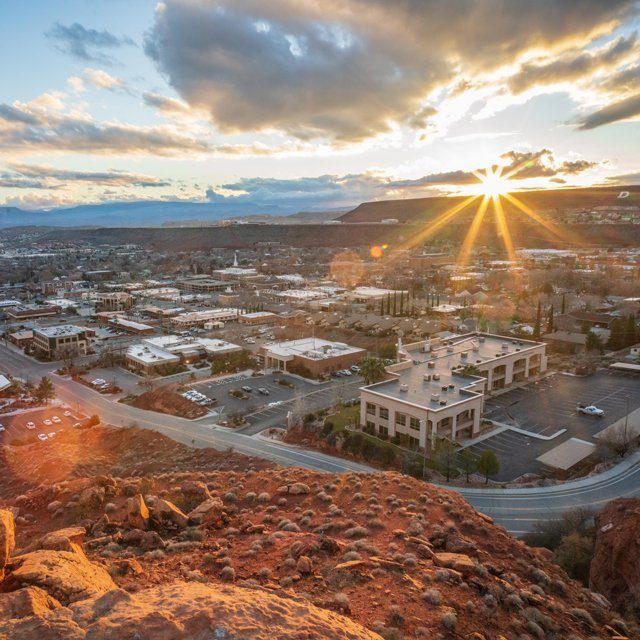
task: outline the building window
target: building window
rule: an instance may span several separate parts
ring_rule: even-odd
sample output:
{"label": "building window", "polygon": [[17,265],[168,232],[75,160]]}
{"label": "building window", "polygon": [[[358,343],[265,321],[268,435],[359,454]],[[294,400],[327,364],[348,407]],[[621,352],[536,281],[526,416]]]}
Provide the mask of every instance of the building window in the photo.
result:
{"label": "building window", "polygon": [[366,403],[366,413],[370,415],[375,415],[376,413],[376,405],[371,403]]}
{"label": "building window", "polygon": [[375,433],[375,423],[371,422],[372,421],[367,421],[365,427],[366,432],[371,434]]}
{"label": "building window", "polygon": [[380,407],[379,412],[379,417],[388,421],[389,415],[388,409],[384,408],[385,407]]}
{"label": "building window", "polygon": [[419,432],[420,428],[420,421],[418,418],[411,416],[410,419],[409,425],[411,429],[418,430]]}
{"label": "building window", "polygon": [[388,427],[380,425],[378,428],[379,435],[384,438],[388,438]]}
{"label": "building window", "polygon": [[405,414],[401,413],[396,413],[395,416],[395,422],[397,425],[406,426],[406,420],[407,416]]}

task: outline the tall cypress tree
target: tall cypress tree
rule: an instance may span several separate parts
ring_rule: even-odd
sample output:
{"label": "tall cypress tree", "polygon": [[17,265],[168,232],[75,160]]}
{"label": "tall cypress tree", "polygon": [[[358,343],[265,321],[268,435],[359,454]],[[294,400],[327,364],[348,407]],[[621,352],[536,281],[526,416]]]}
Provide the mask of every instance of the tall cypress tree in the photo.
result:
{"label": "tall cypress tree", "polygon": [[393,314],[391,314],[395,317],[396,316],[397,304],[397,293],[398,292],[394,291],[393,302]]}
{"label": "tall cypress tree", "polygon": [[547,322],[547,333],[553,333],[554,329],[554,308],[553,303],[550,307]]}
{"label": "tall cypress tree", "polygon": [[564,315],[565,313],[566,304],[565,299],[565,294],[562,295],[561,306],[561,314]]}
{"label": "tall cypress tree", "polygon": [[541,332],[541,304],[539,299],[538,301],[536,317],[533,334],[533,338],[539,339]]}
{"label": "tall cypress tree", "polygon": [[629,315],[626,320],[625,342],[625,346],[630,346],[635,344],[637,336],[636,324],[635,323],[635,318],[633,315]]}

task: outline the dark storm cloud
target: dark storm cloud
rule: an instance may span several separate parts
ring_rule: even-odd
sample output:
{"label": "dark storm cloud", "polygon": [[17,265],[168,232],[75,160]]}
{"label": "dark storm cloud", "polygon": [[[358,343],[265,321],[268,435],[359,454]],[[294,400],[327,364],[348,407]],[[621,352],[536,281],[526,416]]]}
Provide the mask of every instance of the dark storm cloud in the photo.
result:
{"label": "dark storm cloud", "polygon": [[631,14],[635,0],[447,0],[327,0],[321,4],[286,0],[224,0],[214,3],[203,0],[167,0],[158,6],[153,26],[145,41],[145,49],[176,91],[191,106],[205,109],[222,131],[279,130],[303,139],[322,137],[351,142],[390,130],[393,124],[407,122],[420,127],[426,124],[425,114],[419,115],[425,97],[435,88],[454,84],[461,71],[470,77],[512,62],[521,54],[534,48],[552,49],[581,40],[586,44],[595,33],[611,27]]}
{"label": "dark storm cloud", "polygon": [[125,46],[130,46],[135,44],[133,40],[127,36],[119,37],[105,30],[88,29],[78,23],[67,25],[56,23],[44,34],[58,50],[79,60],[87,62],[95,62],[108,65],[116,62],[112,57],[104,53],[102,49],[112,50]]}

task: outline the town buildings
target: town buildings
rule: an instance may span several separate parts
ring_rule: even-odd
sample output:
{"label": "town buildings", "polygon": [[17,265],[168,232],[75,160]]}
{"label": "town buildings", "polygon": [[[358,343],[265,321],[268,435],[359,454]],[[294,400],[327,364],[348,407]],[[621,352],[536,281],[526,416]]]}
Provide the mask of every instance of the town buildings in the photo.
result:
{"label": "town buildings", "polygon": [[90,340],[87,329],[68,324],[46,327],[34,328],[33,333],[33,345],[37,353],[43,357],[53,359],[60,356],[64,350],[78,354],[86,354],[90,344]]}

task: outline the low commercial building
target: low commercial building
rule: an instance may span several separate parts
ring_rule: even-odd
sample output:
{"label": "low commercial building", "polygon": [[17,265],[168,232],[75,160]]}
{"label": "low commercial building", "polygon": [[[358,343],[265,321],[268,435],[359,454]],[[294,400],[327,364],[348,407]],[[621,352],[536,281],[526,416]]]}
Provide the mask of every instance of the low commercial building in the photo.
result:
{"label": "low commercial building", "polygon": [[8,340],[20,348],[24,348],[30,345],[33,341],[34,335],[32,330],[19,330],[12,333],[8,334]]}
{"label": "low commercial building", "polygon": [[387,368],[389,379],[361,388],[361,426],[370,432],[385,437],[397,437],[407,445],[430,450],[437,438],[446,438],[454,441],[473,437],[479,434],[485,395],[489,393],[538,376],[546,370],[547,360],[544,343],[476,333],[456,337],[448,340],[422,341],[403,347],[399,345],[400,362]]}
{"label": "low commercial building", "polygon": [[347,369],[361,360],[367,354],[364,349],[337,342],[333,342],[313,337],[263,345],[260,350],[260,355],[263,359],[265,368],[283,371],[304,371],[314,377],[324,376],[343,369]]}
{"label": "low commercial building", "polygon": [[94,299],[95,301],[96,310],[109,312],[110,311],[124,311],[129,309],[133,306],[134,300],[133,296],[126,292],[97,292]]}
{"label": "low commercial building", "polygon": [[265,311],[260,311],[258,312],[246,313],[238,318],[239,323],[252,325],[275,324],[278,318],[277,314]]}
{"label": "low commercial building", "polygon": [[57,315],[61,312],[61,308],[59,306],[51,305],[42,305],[24,306],[20,306],[12,307],[7,309],[7,314],[10,319],[16,321],[20,321]]}
{"label": "low commercial building", "polygon": [[231,280],[224,280],[208,278],[191,278],[177,281],[176,286],[182,291],[189,293],[209,293],[225,291],[231,291],[237,287],[240,284]]}
{"label": "low commercial building", "polygon": [[395,296],[400,297],[400,295],[408,296],[408,291],[404,290],[394,290],[375,287],[364,286],[360,286],[351,291],[345,293],[345,298],[359,302],[365,302],[378,301],[382,299],[392,298]]}
{"label": "low commercial building", "polygon": [[192,327],[203,327],[206,322],[223,322],[237,320],[241,313],[239,309],[235,308],[220,308],[208,310],[182,313],[170,319],[173,326],[180,329],[186,329]]}
{"label": "low commercial building", "polygon": [[115,330],[137,335],[152,334],[156,331],[153,326],[127,319],[121,316],[114,316],[108,320],[108,326]]}
{"label": "low commercial building", "polygon": [[78,354],[86,354],[90,343],[90,338],[86,329],[78,326],[68,324],[49,327],[43,327],[34,329],[33,334],[33,345],[37,352],[44,357],[53,359],[61,355],[62,351],[67,349]]}
{"label": "low commercial building", "polygon": [[133,371],[147,375],[167,373],[180,364],[190,364],[196,362],[205,357],[213,358],[242,351],[241,346],[223,340],[195,337],[186,337],[174,335],[164,335],[142,340],[140,344],[131,345],[128,349],[125,358],[126,366]]}

